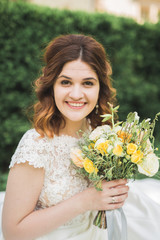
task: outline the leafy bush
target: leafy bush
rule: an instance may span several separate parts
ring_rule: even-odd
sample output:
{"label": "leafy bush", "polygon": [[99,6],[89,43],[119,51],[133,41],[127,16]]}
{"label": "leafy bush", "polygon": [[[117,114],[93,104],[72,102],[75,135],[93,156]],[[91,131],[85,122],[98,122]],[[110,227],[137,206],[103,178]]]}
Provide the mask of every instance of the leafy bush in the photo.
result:
{"label": "leafy bush", "polygon": [[[111,16],[106,14],[94,13],[90,14],[79,11],[73,12],[66,10],[51,9],[46,7],[41,7],[19,2],[12,2],[5,0],[1,0],[0,11],[0,47],[1,51],[0,58],[0,99],[1,103],[0,108],[1,118],[0,131],[1,135],[0,148],[1,153],[0,166],[1,170],[7,170],[10,159],[20,138],[26,130],[30,128],[30,124],[25,115],[25,110],[33,102],[34,96],[32,92],[32,81],[38,77],[42,64],[42,54],[43,50],[50,40],[61,34],[80,33],[91,35],[104,45],[113,67],[113,83],[117,90],[118,103],[121,105],[119,114],[121,119],[124,120],[128,112],[137,110],[142,118],[148,117],[152,118],[159,109],[160,91],[160,80],[159,82],[160,70],[159,64],[160,60],[160,44],[160,29],[159,24],[153,25],[139,25],[132,20],[128,19]],[[158,127],[155,134],[158,138]]]}
{"label": "leafy bush", "polygon": [[0,192],[3,191],[5,191],[7,182],[8,174],[9,173],[4,173],[0,172]]}

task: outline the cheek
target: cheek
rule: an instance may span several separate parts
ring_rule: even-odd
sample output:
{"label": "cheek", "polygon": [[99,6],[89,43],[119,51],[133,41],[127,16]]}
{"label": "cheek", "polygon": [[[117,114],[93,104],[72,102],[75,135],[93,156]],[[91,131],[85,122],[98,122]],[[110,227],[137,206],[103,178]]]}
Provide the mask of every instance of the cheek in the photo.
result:
{"label": "cheek", "polygon": [[98,100],[99,96],[99,88],[95,88],[94,90],[90,95],[90,99],[92,99],[93,103],[95,103],[96,104]]}
{"label": "cheek", "polygon": [[55,86],[54,89],[54,97],[55,103],[57,107],[61,104],[62,99],[62,95],[60,89],[59,88]]}
{"label": "cheek", "polygon": [[99,92],[97,91],[93,91],[92,93],[88,94],[87,98],[89,102],[90,106],[92,106],[93,109],[96,105],[98,101]]}
{"label": "cheek", "polygon": [[56,103],[60,101],[63,101],[65,96],[66,96],[66,91],[64,91],[64,89],[58,86],[55,86],[53,90],[54,90],[54,98]]}

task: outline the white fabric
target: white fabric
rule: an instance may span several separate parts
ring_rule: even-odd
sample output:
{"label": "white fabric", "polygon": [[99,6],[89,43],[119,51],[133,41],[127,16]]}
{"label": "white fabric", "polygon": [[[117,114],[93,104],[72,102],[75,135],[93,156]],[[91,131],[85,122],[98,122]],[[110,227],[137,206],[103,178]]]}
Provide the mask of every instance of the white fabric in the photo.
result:
{"label": "white fabric", "polygon": [[129,183],[130,189],[128,198],[123,208],[124,211],[127,218],[128,226],[128,240],[160,240],[160,182],[159,180],[149,179],[145,179],[143,180],[139,180],[132,182]]}
{"label": "white fabric", "polygon": [[36,239],[37,240],[77,240],[107,240],[107,230],[100,229],[93,225],[93,219],[91,216],[90,221],[86,221],[82,223],[77,225],[67,226],[61,227],[47,235]]}
{"label": "white fabric", "polygon": [[[39,138],[39,135],[33,128],[24,134],[11,160],[10,167],[13,167],[15,163],[27,162],[37,168],[43,167],[45,170],[45,177],[43,187],[35,210],[48,207],[56,204],[64,200],[69,198],[79,192],[83,191],[89,184],[86,179],[85,179],[77,173],[74,166],[70,160],[70,148],[77,146],[77,139],[69,136],[55,136],[54,139],[43,138]],[[157,203],[160,198],[156,193],[159,192],[160,186],[160,181],[149,179],[134,182],[129,184],[130,188],[129,196],[124,208],[128,223],[128,240],[160,240],[160,204]],[[35,240],[107,240],[107,230],[101,230],[92,224],[96,212],[87,212],[78,216],[47,235]]]}

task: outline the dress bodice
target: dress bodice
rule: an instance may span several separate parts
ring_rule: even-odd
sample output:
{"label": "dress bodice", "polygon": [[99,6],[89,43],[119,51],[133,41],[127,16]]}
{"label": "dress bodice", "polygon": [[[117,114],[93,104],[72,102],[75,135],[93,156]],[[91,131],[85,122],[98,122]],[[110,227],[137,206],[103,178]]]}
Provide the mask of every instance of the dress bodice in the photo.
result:
{"label": "dress bodice", "polygon": [[[79,140],[70,136],[64,135],[60,136],[56,136],[52,139],[47,137],[39,138],[39,135],[34,128],[26,132],[23,136],[19,143],[17,148],[11,160],[10,167],[13,167],[16,162],[17,164],[27,162],[32,165],[36,168],[44,168],[45,172],[43,187],[36,206],[36,209],[44,208],[52,206],[64,200],[65,200],[82,191],[88,187],[88,182],[84,177],[77,173],[75,167],[71,161],[70,156],[70,149],[76,146]],[[81,222],[85,221],[89,217],[90,211],[80,215],[65,224],[66,225],[83,223]]]}

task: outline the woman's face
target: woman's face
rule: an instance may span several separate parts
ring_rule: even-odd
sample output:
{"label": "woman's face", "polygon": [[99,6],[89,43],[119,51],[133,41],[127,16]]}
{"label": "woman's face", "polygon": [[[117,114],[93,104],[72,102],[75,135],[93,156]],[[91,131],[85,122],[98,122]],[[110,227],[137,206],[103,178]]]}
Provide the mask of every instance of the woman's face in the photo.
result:
{"label": "woman's face", "polygon": [[80,60],[74,60],[76,61],[69,62],[65,64],[54,85],[54,94],[55,102],[57,107],[64,117],[67,124],[67,121],[77,122],[81,121],[94,109],[96,104],[98,100],[99,92],[100,87],[98,78],[94,70],[86,63]]}

